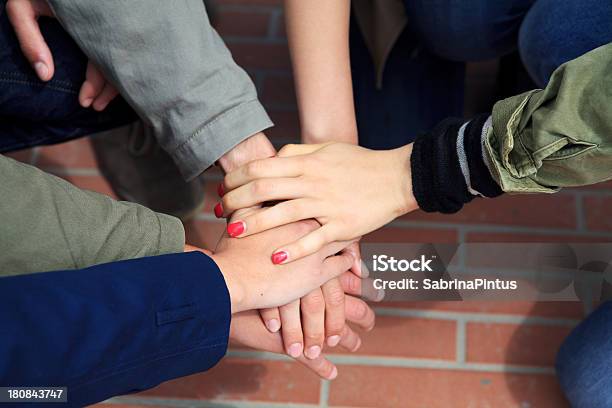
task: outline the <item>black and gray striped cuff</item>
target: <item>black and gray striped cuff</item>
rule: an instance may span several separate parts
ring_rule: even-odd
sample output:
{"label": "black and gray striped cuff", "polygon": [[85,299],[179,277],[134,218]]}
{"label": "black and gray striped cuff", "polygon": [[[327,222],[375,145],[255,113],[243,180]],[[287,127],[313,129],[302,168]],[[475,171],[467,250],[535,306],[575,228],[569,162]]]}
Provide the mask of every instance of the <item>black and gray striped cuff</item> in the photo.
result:
{"label": "black and gray striped cuff", "polygon": [[491,175],[486,162],[486,156],[483,150],[483,141],[491,124],[490,114],[481,114],[466,123],[461,119],[453,118],[447,119],[439,124],[429,133],[420,136],[414,141],[411,163],[413,187],[413,193],[421,209],[428,212],[455,213],[476,196],[493,197],[501,195],[502,191]]}

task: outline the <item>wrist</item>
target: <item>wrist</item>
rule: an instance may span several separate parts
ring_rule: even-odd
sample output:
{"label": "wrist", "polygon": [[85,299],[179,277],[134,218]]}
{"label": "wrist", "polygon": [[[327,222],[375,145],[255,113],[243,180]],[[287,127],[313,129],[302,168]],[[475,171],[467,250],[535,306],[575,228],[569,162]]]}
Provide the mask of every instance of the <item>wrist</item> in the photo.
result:
{"label": "wrist", "polygon": [[223,276],[229,294],[232,314],[238,313],[247,310],[245,307],[245,291],[242,284],[232,269],[232,263],[225,260],[223,256],[215,254],[210,255],[210,256],[216,264]]}
{"label": "wrist", "polygon": [[397,203],[395,207],[396,212],[395,216],[397,217],[418,209],[418,205],[413,193],[412,182],[411,162],[412,148],[412,143],[387,152],[391,155],[389,163],[393,163],[394,179],[397,181],[393,184],[397,187]]}
{"label": "wrist", "polygon": [[330,142],[337,142],[353,144],[358,144],[358,134],[356,126],[346,126],[338,128],[337,126],[331,126],[327,127],[319,127],[315,128],[311,127],[304,127],[301,132],[302,142],[306,144],[320,144]]}
{"label": "wrist", "polygon": [[265,135],[264,133],[260,132],[246,139],[237,145],[218,160],[218,163],[224,172],[227,173],[232,171],[252,161],[272,157],[276,155],[276,150]]}

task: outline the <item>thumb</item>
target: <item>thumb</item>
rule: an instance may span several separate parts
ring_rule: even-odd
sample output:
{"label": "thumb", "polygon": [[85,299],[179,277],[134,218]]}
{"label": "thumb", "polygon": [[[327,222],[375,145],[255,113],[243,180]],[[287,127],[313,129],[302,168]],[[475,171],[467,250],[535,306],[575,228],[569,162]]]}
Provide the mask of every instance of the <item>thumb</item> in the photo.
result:
{"label": "thumb", "polygon": [[42,3],[46,6],[35,6],[31,1],[23,0],[9,0],[6,6],[7,16],[14,29],[17,36],[20,47],[26,58],[42,81],[48,81],[53,77],[54,71],[54,65],[51,52],[42,35],[37,19],[41,15],[51,16],[52,14],[46,3]]}

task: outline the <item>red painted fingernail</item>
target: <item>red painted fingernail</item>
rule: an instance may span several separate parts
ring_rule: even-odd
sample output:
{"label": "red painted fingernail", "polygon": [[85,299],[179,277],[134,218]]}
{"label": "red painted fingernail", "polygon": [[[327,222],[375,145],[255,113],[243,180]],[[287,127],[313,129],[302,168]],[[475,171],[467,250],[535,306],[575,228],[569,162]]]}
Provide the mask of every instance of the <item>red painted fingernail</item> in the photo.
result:
{"label": "red painted fingernail", "polygon": [[217,192],[219,197],[223,197],[223,196],[225,193],[224,188],[222,183],[220,183],[217,187]]}
{"label": "red painted fingernail", "polygon": [[215,205],[214,210],[215,216],[218,218],[222,218],[223,214],[223,210],[222,205],[220,202]]}
{"label": "red painted fingernail", "polygon": [[238,221],[236,222],[230,223],[227,227],[227,231],[229,236],[232,237],[236,237],[242,234],[245,230],[245,223],[242,221]]}
{"label": "red painted fingernail", "polygon": [[288,253],[285,251],[281,251],[274,253],[272,256],[272,260],[273,264],[280,264],[287,260],[288,256]]}

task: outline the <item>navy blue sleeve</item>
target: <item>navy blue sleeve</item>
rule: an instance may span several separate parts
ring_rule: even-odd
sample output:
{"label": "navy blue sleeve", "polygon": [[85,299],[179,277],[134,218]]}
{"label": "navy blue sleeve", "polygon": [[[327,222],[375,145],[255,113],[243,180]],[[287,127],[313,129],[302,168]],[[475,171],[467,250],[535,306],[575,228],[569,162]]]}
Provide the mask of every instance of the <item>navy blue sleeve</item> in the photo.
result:
{"label": "navy blue sleeve", "polygon": [[122,261],[78,270],[51,272],[0,278],[0,384],[4,386],[68,386],[69,406],[84,406],[118,395],[150,388],[164,381],[209,369],[223,357],[227,347],[231,314],[229,294],[222,274],[212,259],[201,253],[193,252]]}

